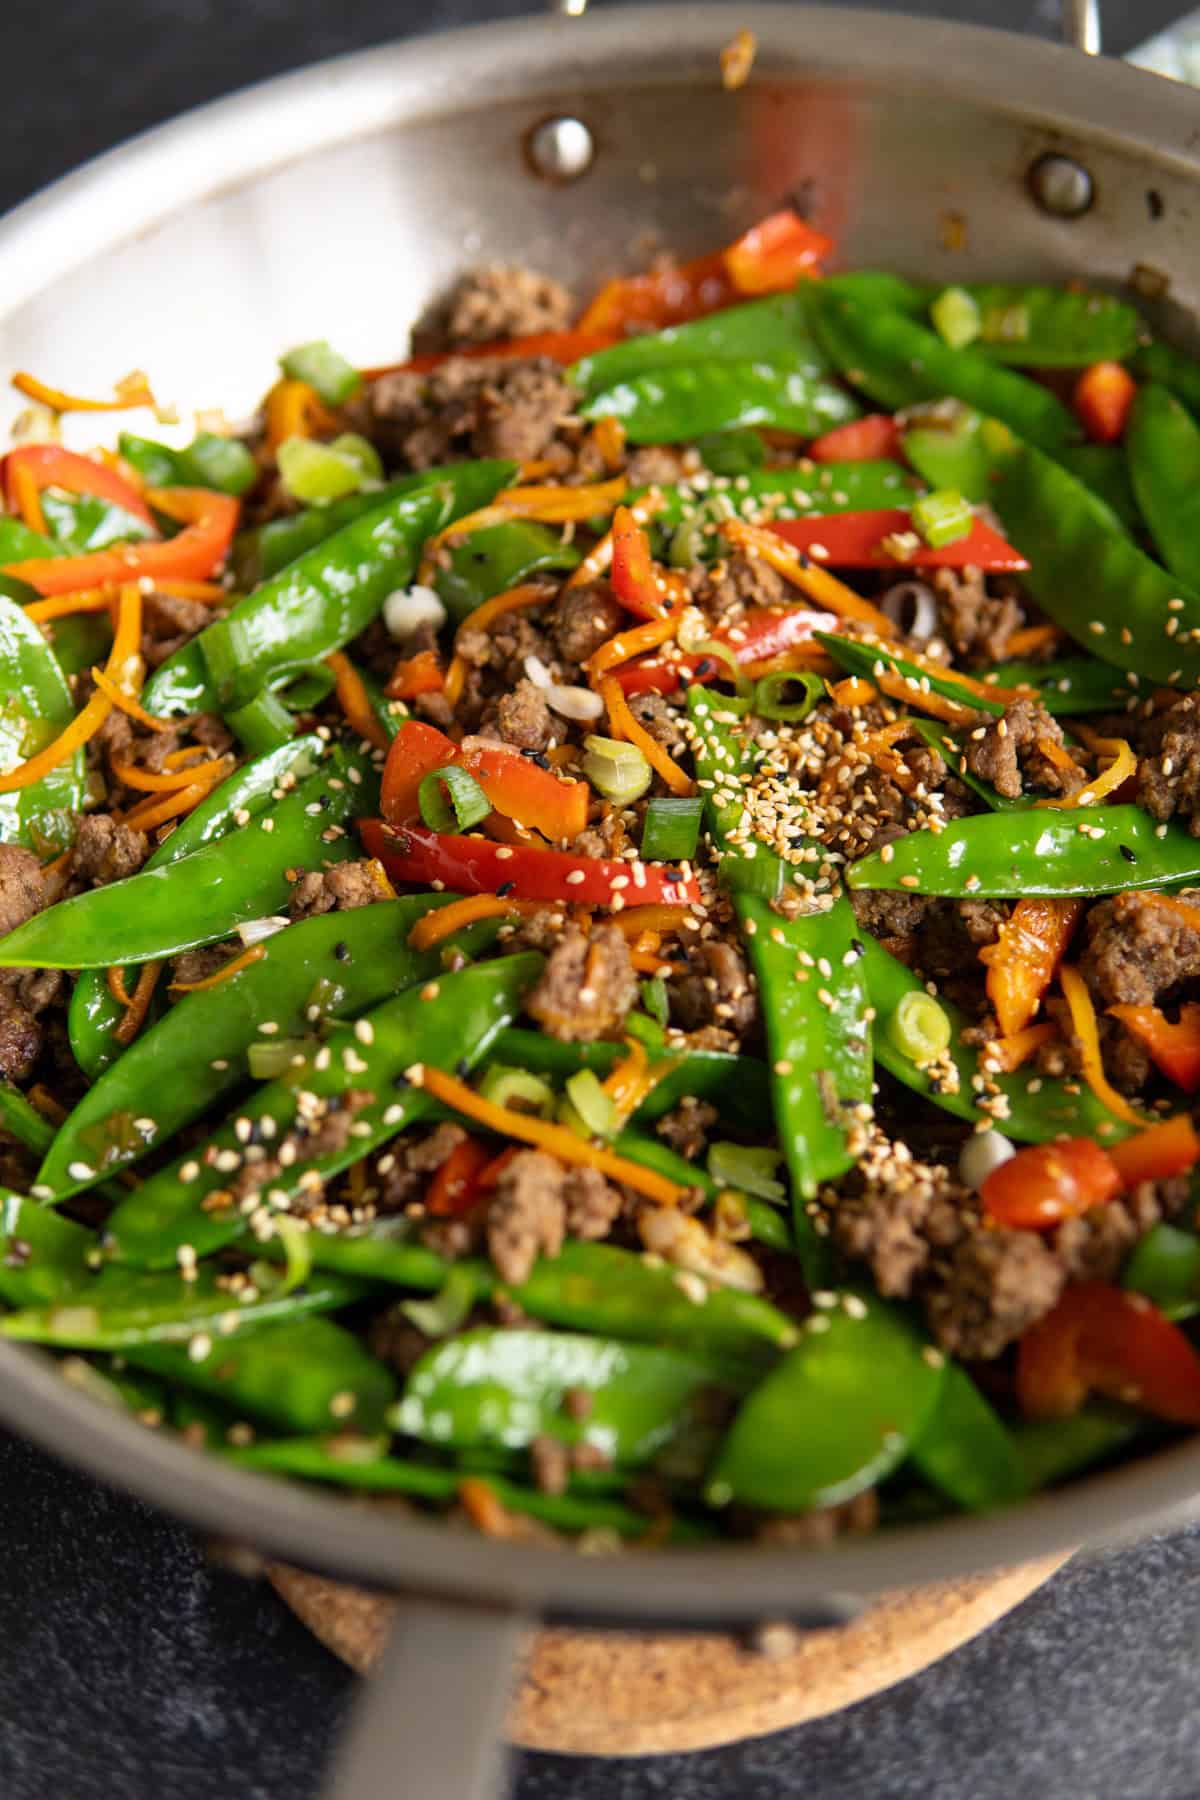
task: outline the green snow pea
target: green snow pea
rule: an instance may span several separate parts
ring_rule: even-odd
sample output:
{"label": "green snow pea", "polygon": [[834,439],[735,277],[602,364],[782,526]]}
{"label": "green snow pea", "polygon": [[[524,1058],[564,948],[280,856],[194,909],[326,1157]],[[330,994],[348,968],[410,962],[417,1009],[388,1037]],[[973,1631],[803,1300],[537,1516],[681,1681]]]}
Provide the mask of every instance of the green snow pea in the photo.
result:
{"label": "green snow pea", "polygon": [[1102,292],[1077,292],[1053,285],[961,284],[979,307],[982,331],[974,347],[993,361],[1033,368],[1084,368],[1100,360],[1124,361],[1137,349],[1141,318],[1133,307]]}
{"label": "green snow pea", "polygon": [[1144,1236],[1136,1246],[1122,1273],[1122,1286],[1147,1296],[1169,1319],[1178,1320],[1190,1317],[1200,1310],[1200,1240],[1194,1233],[1161,1222]]}
{"label": "green snow pea", "polygon": [[88,1260],[99,1247],[94,1233],[31,1200],[0,1187],[0,1300],[12,1307],[38,1307],[52,1305],[95,1278]]}
{"label": "green snow pea", "polygon": [[[151,854],[140,873],[169,866],[235,829],[235,814],[244,810],[256,818],[272,801],[273,794],[316,771],[326,748],[315,734],[293,738],[279,749],[242,765],[191,812]],[[82,1070],[92,1081],[122,1053],[112,1035],[124,1012],[111,993],[102,970],[81,969],[69,1002],[68,1027],[72,1050]]]}
{"label": "green snow pea", "polygon": [[395,499],[425,490],[432,471],[402,477],[375,491],[355,493],[331,504],[317,505],[273,519],[260,526],[239,533],[234,541],[231,563],[239,587],[248,591],[270,578],[344,528]]}
{"label": "green snow pea", "polygon": [[[634,1116],[645,1123],[659,1119],[688,1095],[712,1102],[725,1116],[752,1131],[768,1131],[772,1122],[768,1070],[757,1059],[713,1051],[691,1051],[681,1057],[678,1066],[657,1085]],[[589,1044],[566,1043],[523,1028],[512,1028],[501,1035],[496,1044],[496,1060],[542,1075],[564,1079],[582,1068],[592,1068],[603,1080],[626,1054],[624,1046],[598,1040]]]}
{"label": "green snow pea", "polygon": [[[187,857],[60,902],[0,940],[0,967],[98,968],[162,958],[224,938],[237,925],[273,912],[290,897],[287,869],[323,867],[353,854],[354,844],[344,833],[328,843],[323,836],[354,813],[370,810],[374,776],[369,762],[355,751],[339,748],[331,752],[321,769],[294,788],[255,828],[201,846]],[[321,808],[310,816],[309,805]]]}
{"label": "green snow pea", "polygon": [[[695,518],[715,522],[738,513],[748,499],[768,506],[774,517],[783,518],[885,509],[909,505],[920,485],[898,462],[881,459],[823,464],[806,463],[794,468],[759,468],[739,477],[703,476],[661,489],[664,503],[651,522],[653,529],[671,529]],[[635,490],[634,498],[649,490]]]}
{"label": "green snow pea", "polygon": [[928,1481],[964,1509],[975,1511],[989,1510],[1014,1503],[1026,1496],[1029,1484],[1012,1434],[966,1372],[956,1363],[947,1363],[932,1418],[912,1445],[912,1463]]}
{"label": "green snow pea", "polygon": [[1095,1403],[1063,1418],[1021,1421],[1012,1431],[1017,1454],[1025,1473],[1029,1489],[1036,1490],[1072,1476],[1126,1448],[1132,1441],[1149,1435],[1152,1429],[1147,1418],[1131,1408]]}
{"label": "green snow pea", "polygon": [[1075,656],[1058,661],[1040,663],[1033,661],[1016,660],[996,665],[979,673],[982,681],[1008,687],[1027,685],[1037,690],[1037,698],[1046,711],[1057,717],[1121,711],[1133,692],[1132,686],[1122,683],[1109,664],[1090,657]]}
{"label": "green snow pea", "polygon": [[[366,1440],[360,1447],[343,1438],[330,1439],[294,1438],[268,1441],[245,1448],[223,1451],[225,1460],[243,1469],[328,1483],[374,1493],[398,1493],[435,1502],[455,1501],[466,1471],[392,1458]],[[508,1510],[526,1514],[567,1533],[604,1529],[635,1540],[645,1535],[654,1523],[648,1516],[603,1495],[567,1493],[553,1496],[490,1473],[476,1476]],[[672,1514],[667,1541],[674,1543],[701,1542],[714,1536],[710,1527]]]}
{"label": "green snow pea", "polygon": [[632,443],[686,442],[706,433],[755,424],[811,437],[859,416],[862,410],[844,390],[810,373],[807,367],[746,360],[680,366],[648,371],[599,392],[581,408],[582,416],[593,420],[611,414],[623,423]]}
{"label": "green snow pea", "polygon": [[938,402],[911,415],[902,440],[906,458],[929,488],[955,491],[976,504],[988,498],[993,457],[982,436],[983,415],[975,409],[953,400]]}
{"label": "green snow pea", "polygon": [[239,438],[202,431],[186,448],[178,449],[128,433],[122,433],[119,442],[121,455],[151,488],[179,485],[205,487],[238,497],[247,492],[258,479],[258,466],[252,453]]}
{"label": "green snow pea", "polygon": [[913,664],[878,640],[867,642],[830,633],[818,632],[813,635],[847,673],[872,679],[881,664],[911,682],[919,685],[928,684],[929,689],[976,711],[1001,716],[1006,708],[1003,701],[983,698],[957,681],[952,673],[941,675]]}
{"label": "green snow pea", "polygon": [[898,1466],[928,1427],[940,1396],[943,1368],[924,1356],[925,1343],[905,1312],[868,1292],[845,1291],[834,1308],[814,1314],[803,1330],[800,1343],[755,1389],[741,1407],[717,1457],[706,1490],[713,1506],[734,1501],[785,1512],[801,1512],[842,1503],[877,1483]]}
{"label": "green snow pea", "polygon": [[448,609],[452,623],[458,623],[483,602],[522,583],[541,572],[567,572],[578,566],[582,554],[572,546],[562,542],[561,534],[535,522],[518,520],[483,528],[450,544],[448,563],[437,571],[432,583]]}
{"label": "green snow pea", "polygon": [[[614,1148],[628,1159],[655,1170],[682,1186],[699,1188],[712,1200],[729,1184],[718,1183],[697,1163],[688,1161],[657,1137],[646,1136],[635,1130],[624,1130],[614,1140]],[[750,1232],[756,1240],[783,1253],[791,1253],[794,1247],[792,1234],[785,1216],[777,1207],[752,1195],[740,1194]]]}
{"label": "green snow pea", "polygon": [[[1001,1110],[989,1114],[978,1105],[973,1080],[982,1073],[979,1052],[962,1042],[968,1019],[949,999],[939,994],[938,1003],[951,1021],[949,1054],[958,1075],[957,1086],[940,1074],[937,1080],[898,1048],[886,1028],[875,1033],[875,1057],[895,1078],[946,1111],[975,1123],[991,1116],[1007,1136],[1022,1142],[1043,1142],[1062,1135],[1096,1137],[1110,1143],[1129,1135],[1133,1127],[1109,1114],[1086,1085],[1044,1076],[1035,1092],[1031,1092],[1026,1071],[985,1076],[986,1090],[1002,1097]],[[920,979],[864,930],[858,939],[864,946],[862,964],[870,999],[884,1025],[908,994],[926,992]]]}
{"label": "green snow pea", "polygon": [[[540,958],[529,953],[469,968],[441,979],[437,1006],[422,1000],[422,990],[410,988],[367,1013],[355,1026],[337,1026],[318,1050],[307,1053],[303,1067],[290,1067],[284,1076],[262,1085],[237,1113],[211,1133],[210,1144],[216,1154],[230,1153],[235,1167],[242,1165],[246,1131],[267,1143],[288,1133],[299,1115],[298,1089],[334,1103],[352,1089],[373,1097],[355,1113],[351,1132],[343,1146],[307,1157],[301,1152],[292,1164],[263,1178],[269,1194],[295,1196],[308,1170],[328,1178],[433,1110],[429,1098],[404,1080],[404,1070],[421,1061],[452,1070],[465,1061],[469,1067],[489,1052],[497,1032],[512,1021],[523,993],[540,969]],[[197,1158],[185,1153],[128,1194],[108,1221],[108,1233],[120,1260],[150,1268],[171,1267],[181,1244],[191,1244],[200,1256],[241,1236],[247,1223],[235,1205],[218,1212],[205,1211],[203,1202],[232,1172],[205,1161],[191,1172]],[[258,1122],[273,1121],[265,1133]]]}
{"label": "green snow pea", "polygon": [[1140,388],[1134,401],[1125,440],[1129,471],[1138,502],[1160,556],[1174,575],[1200,593],[1200,493],[1200,425],[1167,388],[1150,384]]}
{"label": "green snow pea", "polygon": [[[529,1329],[503,1330],[480,1328],[447,1339],[425,1351],[409,1375],[402,1398],[388,1419],[393,1430],[441,1448],[524,1448],[543,1435],[569,1445],[588,1444],[604,1451],[619,1467],[638,1468],[679,1436],[709,1438],[702,1409],[713,1387],[745,1392],[760,1374],[756,1368],[741,1372],[684,1351],[585,1335]],[[564,1406],[564,1395],[573,1389],[588,1394],[592,1403],[585,1420],[576,1421]]]}
{"label": "green snow pea", "polygon": [[31,1104],[20,1090],[5,1081],[0,1081],[0,1130],[6,1132],[22,1146],[40,1155],[45,1153],[55,1134],[55,1127]]}
{"label": "green snow pea", "polygon": [[696,441],[694,447],[706,470],[719,477],[738,477],[751,474],[761,469],[766,461],[767,449],[761,433],[750,427],[706,434]]}
{"label": "green snow pea", "polygon": [[41,493],[42,510],[51,536],[55,542],[66,546],[71,555],[97,551],[118,543],[145,539],[152,534],[145,521],[111,502],[95,496],[57,493],[50,487]]}
{"label": "green snow pea", "polygon": [[[59,662],[38,628],[15,601],[0,594],[0,762],[7,770],[37,753],[61,733],[75,716],[76,708]],[[0,842],[21,844],[44,857],[65,849],[74,838],[74,816],[82,807],[84,792],[84,753],[81,747],[33,785],[0,796]]]}
{"label": "green snow pea", "polygon": [[410,582],[422,544],[446,524],[486,504],[512,475],[512,463],[471,462],[428,473],[420,485],[396,496],[349,523],[265,582],[163,663],[142,692],[144,707],[164,717],[202,710],[237,711],[289,673],[319,661],[357,635],[375,617],[389,592]]}
{"label": "green snow pea", "polygon": [[306,1433],[333,1430],[379,1431],[397,1389],[393,1375],[366,1350],[360,1339],[327,1318],[294,1310],[288,1317],[269,1324],[242,1323],[241,1309],[237,1310],[238,1329],[228,1336],[213,1330],[211,1347],[198,1357],[192,1354],[201,1344],[145,1340],[125,1346],[122,1353],[131,1362],[172,1382],[224,1402],[239,1417],[249,1416],[285,1431]]}
{"label": "green snow pea", "polygon": [[1200,364],[1193,355],[1184,352],[1171,345],[1156,342],[1142,347],[1137,352],[1133,362],[1134,373],[1142,380],[1159,384],[1169,389],[1194,413],[1200,412]]}
{"label": "green snow pea", "polygon": [[[421,895],[300,921],[264,941],[260,958],[214,988],[185,994],[159,1021],[135,1040],[116,1065],[102,1073],[58,1130],[37,1180],[57,1201],[157,1149],[249,1076],[251,1045],[264,1043],[258,1032],[265,1020],[274,1024],[279,1040],[303,1039],[327,1020],[346,1018],[409,986],[442,972],[442,945],[421,953],[408,948],[407,933],[420,918],[446,904],[452,896]],[[449,941],[475,950],[495,936],[495,927],[484,926]],[[172,1071],[169,1084],[159,1080],[163,1068]]]}
{"label": "green snow pea", "polygon": [[[845,877],[850,888],[900,889],[955,898],[1013,898],[1025,896],[1105,896],[1128,889],[1154,888],[1200,879],[1200,843],[1178,825],[1156,826],[1150,815],[1134,805],[1012,811],[999,815],[978,815],[949,822],[940,832],[914,831],[889,846],[892,856],[886,862],[877,851],[850,866]],[[1091,828],[1103,833],[1098,839],[1090,835]]]}
{"label": "green snow pea", "polygon": [[739,305],[678,326],[636,336],[576,361],[567,376],[590,399],[618,385],[663,369],[730,362],[765,364],[782,363],[816,378],[829,374],[829,365],[811,335],[804,296],[793,292]]}
{"label": "green snow pea", "polygon": [[408,707],[404,701],[388,699],[381,682],[367,669],[353,665],[365,691],[373,714],[383,730],[389,743],[397,734],[404,721],[411,716]]}
{"label": "green snow pea", "polygon": [[1019,445],[998,460],[992,501],[1011,541],[1032,564],[1022,580],[1050,618],[1094,654],[1118,668],[1166,685],[1193,684],[1200,678],[1200,596],[1146,555],[1114,524],[1106,506],[1068,472],[1031,445]]}
{"label": "green snow pea", "polygon": [[75,552],[68,543],[37,532],[12,515],[1,515],[0,520],[0,563],[17,562],[33,558],[69,556]]}
{"label": "green snow pea", "polygon": [[1054,452],[1080,439],[1081,431],[1072,415],[1048,389],[996,363],[974,348],[954,351],[934,332],[897,313],[879,311],[843,295],[817,292],[812,297],[814,324],[818,340],[836,366],[875,402],[893,411],[950,395],[1007,424],[1024,438]]}
{"label": "green snow pea", "polygon": [[961,740],[955,737],[946,726],[934,720],[920,717],[914,714],[910,719],[911,727],[924,742],[941,756],[954,776],[977,795],[991,811],[998,812],[1027,809],[1029,803],[1024,797],[1012,798],[1001,795],[993,785],[974,774],[967,765]]}
{"label": "green snow pea", "polygon": [[939,290],[921,286],[889,271],[858,270],[840,273],[801,289],[801,295],[813,304],[826,295],[841,296],[877,310],[898,312],[918,317]]}
{"label": "green snow pea", "polygon": [[[112,641],[112,628],[108,613],[79,613],[58,619],[49,627],[51,648],[62,671],[68,677],[105,661]],[[37,598],[31,589],[28,598]]]}
{"label": "green snow pea", "polygon": [[1057,460],[1101,501],[1108,506],[1115,520],[1129,533],[1138,532],[1142,522],[1138,502],[1130,476],[1127,458],[1123,448],[1094,444],[1084,444],[1061,451]]}

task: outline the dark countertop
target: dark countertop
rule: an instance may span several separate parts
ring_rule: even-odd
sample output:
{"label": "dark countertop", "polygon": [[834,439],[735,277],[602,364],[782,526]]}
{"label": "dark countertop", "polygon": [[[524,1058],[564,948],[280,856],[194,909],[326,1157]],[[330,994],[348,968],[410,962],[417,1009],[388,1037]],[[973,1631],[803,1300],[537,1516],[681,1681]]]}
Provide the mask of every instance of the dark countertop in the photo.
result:
{"label": "dark countertop", "polygon": [[[18,1800],[309,1800],[346,1711],[353,1682],[265,1587],[211,1564],[187,1532],[131,1498],[110,1492],[0,1433],[0,1797]],[[1006,1800],[1015,1791],[1030,1800],[1194,1800],[1200,1793],[1200,1727],[1195,1704],[1196,1653],[1200,1645],[1200,1530],[1074,1563],[994,1629],[923,1675],[833,1718],[731,1749],[646,1761],[520,1757],[516,1800],[788,1800],[909,1800]],[[521,0],[438,0],[422,10],[367,0],[332,9],[320,0],[59,0],[54,8],[10,1],[3,23],[8,80],[0,124],[0,208],[6,208],[84,158],[177,111],[264,76],[395,34],[527,11]],[[1057,0],[945,0],[922,11],[1052,34]],[[1171,0],[1104,0],[1107,45],[1117,54],[1161,27],[1181,8]]]}

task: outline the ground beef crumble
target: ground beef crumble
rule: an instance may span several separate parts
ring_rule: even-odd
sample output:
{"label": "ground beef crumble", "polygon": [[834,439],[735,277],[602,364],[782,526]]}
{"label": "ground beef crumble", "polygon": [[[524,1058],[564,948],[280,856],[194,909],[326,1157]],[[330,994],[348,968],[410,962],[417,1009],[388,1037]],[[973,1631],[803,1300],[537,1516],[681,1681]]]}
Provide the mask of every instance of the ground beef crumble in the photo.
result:
{"label": "ground beef crumble", "polygon": [[99,886],[124,879],[138,872],[150,854],[151,844],[145,833],[118,822],[106,813],[86,814],[79,820],[71,867],[73,878]]}
{"label": "ground beef crumble", "polygon": [[574,304],[568,288],[551,277],[520,266],[489,265],[466,272],[442,301],[433,308],[412,333],[415,352],[437,351],[444,348],[492,343],[564,329],[569,324]]}
{"label": "ground beef crumble", "polygon": [[992,783],[1005,798],[1019,798],[1025,785],[1044,789],[1053,794],[1070,793],[1085,784],[1082,771],[1061,768],[1039,745],[1063,746],[1063,730],[1038,702],[1021,696],[1008,704],[1002,717],[990,720],[968,734],[965,753],[968,768],[975,776]]}
{"label": "ground beef crumble", "polygon": [[293,920],[315,917],[335,910],[351,910],[387,899],[388,893],[381,883],[374,865],[368,860],[339,863],[327,870],[300,872],[293,886],[289,904],[289,911]]}
{"label": "ground beef crumble", "polygon": [[637,982],[625,937],[614,924],[601,924],[589,936],[573,924],[565,929],[551,952],[539,980],[524,1002],[527,1013],[553,1037],[566,1041],[589,1041],[614,1034],[637,1000]]}
{"label": "ground beef crumble", "polygon": [[696,1160],[707,1147],[707,1133],[719,1116],[716,1107],[692,1095],[686,1095],[676,1107],[659,1119],[655,1127],[657,1135],[686,1160]]}
{"label": "ground beef crumble", "polygon": [[[1147,722],[1142,732],[1136,794],[1137,802],[1159,821],[1166,821],[1179,814],[1192,836],[1200,836],[1200,695],[1189,694]],[[1122,720],[1122,735],[1127,735],[1127,721]]]}
{"label": "ground beef crumble", "polygon": [[989,593],[987,581],[980,570],[969,567],[963,570],[937,569],[932,572],[931,585],[937,600],[940,633],[969,666],[986,666],[1004,660],[1012,634],[1024,624],[1025,616],[1019,603],[1009,592]]}
{"label": "ground beef crumble", "polygon": [[398,371],[377,377],[370,387],[368,398],[371,431],[388,461],[420,470],[464,456],[510,458],[519,462],[541,458],[562,424],[571,417],[578,396],[557,364],[544,357],[525,361],[452,357],[429,372]]}
{"label": "ground beef crumble", "polygon": [[1120,1003],[1152,1004],[1180,983],[1200,977],[1200,930],[1153,894],[1132,891],[1118,894],[1091,907],[1086,918],[1086,944],[1079,967],[1097,1002],[1105,1007]]}

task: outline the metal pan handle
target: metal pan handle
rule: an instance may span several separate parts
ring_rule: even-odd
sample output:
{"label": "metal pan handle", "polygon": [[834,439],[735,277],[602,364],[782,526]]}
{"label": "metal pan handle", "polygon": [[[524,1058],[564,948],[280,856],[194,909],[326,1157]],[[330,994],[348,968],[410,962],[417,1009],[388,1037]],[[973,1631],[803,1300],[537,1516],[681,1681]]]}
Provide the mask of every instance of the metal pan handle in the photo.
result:
{"label": "metal pan handle", "polygon": [[406,1599],[383,1656],[358,1701],[337,1757],[325,1800],[397,1800],[404,1794],[431,1800],[498,1800],[504,1791],[504,1721],[525,1622],[516,1611],[442,1601]]}
{"label": "metal pan handle", "polygon": [[1101,28],[1099,0],[1063,0],[1062,15],[1062,28],[1065,42],[1090,55],[1098,55],[1101,51]]}

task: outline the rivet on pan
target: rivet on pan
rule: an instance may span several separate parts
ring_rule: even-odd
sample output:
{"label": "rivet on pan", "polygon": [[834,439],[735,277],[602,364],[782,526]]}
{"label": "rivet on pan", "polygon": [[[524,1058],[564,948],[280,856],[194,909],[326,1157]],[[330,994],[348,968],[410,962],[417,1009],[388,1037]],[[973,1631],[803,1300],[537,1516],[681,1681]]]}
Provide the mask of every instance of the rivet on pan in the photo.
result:
{"label": "rivet on pan", "polygon": [[596,153],[592,132],[580,119],[567,115],[547,118],[533,130],[528,139],[528,155],[536,171],[546,179],[557,182],[570,182],[582,176],[590,166]]}
{"label": "rivet on pan", "polygon": [[1035,202],[1043,211],[1055,217],[1066,219],[1079,218],[1089,211],[1094,201],[1094,183],[1086,167],[1069,157],[1058,153],[1045,153],[1029,169],[1028,183]]}

